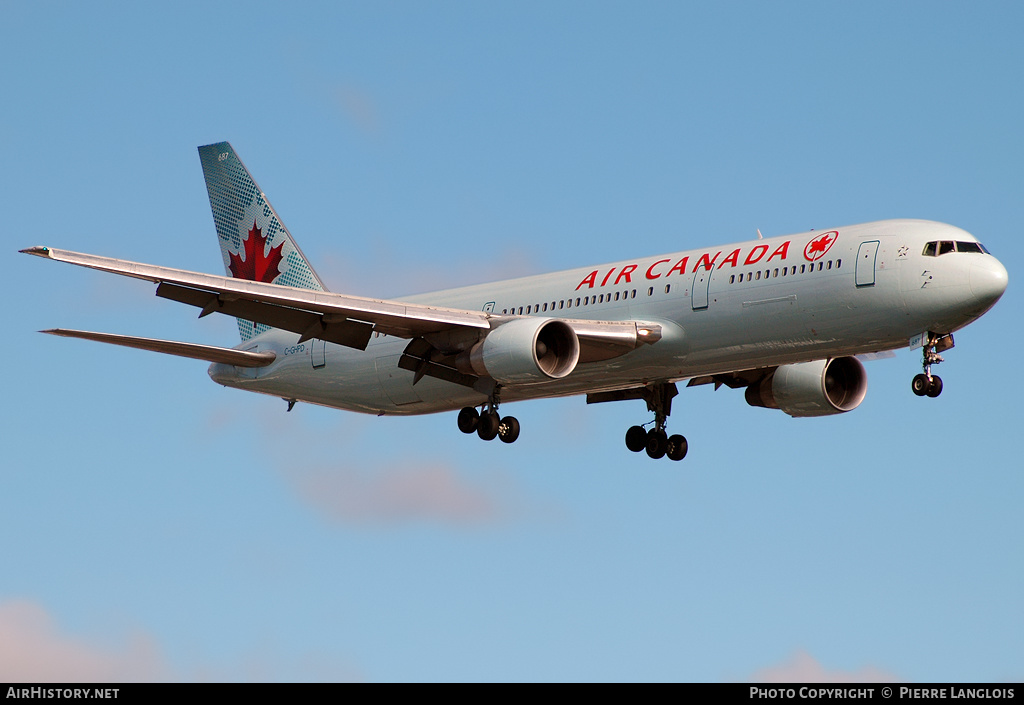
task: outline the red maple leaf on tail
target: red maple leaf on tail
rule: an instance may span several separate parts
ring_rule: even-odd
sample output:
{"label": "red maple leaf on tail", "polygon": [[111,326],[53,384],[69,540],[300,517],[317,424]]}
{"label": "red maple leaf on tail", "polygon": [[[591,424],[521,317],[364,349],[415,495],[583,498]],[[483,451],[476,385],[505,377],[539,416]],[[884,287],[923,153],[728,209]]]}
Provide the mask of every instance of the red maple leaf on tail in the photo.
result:
{"label": "red maple leaf on tail", "polygon": [[229,252],[230,260],[229,268],[234,278],[271,283],[282,273],[279,267],[282,257],[283,242],[276,247],[270,249],[269,254],[265,254],[267,241],[254,219],[253,228],[249,230],[249,237],[243,241],[244,259],[238,254]]}

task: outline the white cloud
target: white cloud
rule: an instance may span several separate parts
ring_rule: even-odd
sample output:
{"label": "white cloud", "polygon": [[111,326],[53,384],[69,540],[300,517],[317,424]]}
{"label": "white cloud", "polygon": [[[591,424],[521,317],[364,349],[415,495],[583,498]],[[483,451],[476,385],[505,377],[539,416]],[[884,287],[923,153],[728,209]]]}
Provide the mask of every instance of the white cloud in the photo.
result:
{"label": "white cloud", "polygon": [[[406,524],[438,524],[461,528],[474,528],[511,521],[525,514],[536,514],[540,509],[524,500],[519,484],[510,476],[498,470],[474,471],[471,478],[446,458],[426,459],[406,455],[400,448],[391,453],[385,446],[367,458],[366,451],[394,433],[386,420],[359,415],[343,417],[344,425],[331,422],[329,435],[316,428],[317,420],[300,412],[285,414],[283,401],[280,406],[226,407],[209,417],[219,424],[221,438],[235,438],[240,431],[250,435],[255,427],[264,429],[260,436],[269,462],[296,493],[302,502],[331,521],[342,525],[378,528]],[[339,463],[336,459],[339,446],[351,446],[346,459]],[[295,463],[296,448],[303,448],[303,463]]]}
{"label": "white cloud", "polygon": [[28,600],[11,600],[0,604],[0,681],[13,682],[126,682],[167,680],[169,675],[155,641],[147,635],[135,634],[114,648],[99,646],[61,632],[48,612],[36,603]]}
{"label": "white cloud", "polygon": [[193,664],[185,673],[169,668],[155,638],[138,632],[124,639],[116,646],[104,645],[62,632],[52,615],[35,601],[21,599],[0,602],[0,682],[16,683],[165,682],[179,681],[218,682],[318,681],[335,682],[365,680],[362,672],[347,662],[316,652],[306,652],[299,657],[281,653],[270,644],[258,645],[233,661],[212,665],[208,663]]}
{"label": "white cloud", "polygon": [[899,682],[898,678],[893,674],[872,666],[866,666],[854,671],[828,670],[804,650],[797,651],[787,662],[756,671],[749,680],[758,683],[872,683]]}
{"label": "white cloud", "polygon": [[378,467],[365,471],[342,468],[320,468],[312,470],[289,470],[288,476],[303,499],[331,519],[344,524],[371,525],[417,522],[434,522],[462,526],[476,526],[503,520],[509,516],[510,510],[492,488],[467,483],[452,469],[440,464],[428,465],[413,461],[399,466]]}

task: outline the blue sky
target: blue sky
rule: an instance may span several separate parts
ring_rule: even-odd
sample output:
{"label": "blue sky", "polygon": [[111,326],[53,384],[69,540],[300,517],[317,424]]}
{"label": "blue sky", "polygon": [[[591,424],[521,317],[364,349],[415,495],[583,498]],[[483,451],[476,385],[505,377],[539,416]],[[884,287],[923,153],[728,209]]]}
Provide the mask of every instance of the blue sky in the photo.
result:
{"label": "blue sky", "polygon": [[[0,1],[0,192],[7,212],[5,390],[0,510],[0,680],[740,680],[780,678],[1004,681],[1024,678],[1024,537],[1016,364],[1022,339],[1016,278],[1022,245],[1021,6],[1017,3],[380,3],[175,3],[32,3]],[[328,285],[336,292],[388,296],[739,240],[895,217],[920,217],[952,223],[977,235],[1008,268],[1012,284],[993,312],[960,333],[939,369],[947,386],[939,400],[919,399],[908,388],[920,357],[908,351],[868,365],[870,392],[859,410],[838,417],[799,420],[744,404],[741,393],[703,387],[682,392],[669,423],[691,441],[684,463],[654,462],[625,450],[622,433],[649,416],[639,401],[587,407],[580,397],[510,406],[524,427],[515,446],[486,444],[457,432],[454,415],[382,420],[251,395],[213,385],[203,363],[37,334],[57,326],[234,345],[235,324],[154,297],[151,286],[25,257],[16,250],[38,243],[219,274],[221,265],[195,146],[231,140]]]}

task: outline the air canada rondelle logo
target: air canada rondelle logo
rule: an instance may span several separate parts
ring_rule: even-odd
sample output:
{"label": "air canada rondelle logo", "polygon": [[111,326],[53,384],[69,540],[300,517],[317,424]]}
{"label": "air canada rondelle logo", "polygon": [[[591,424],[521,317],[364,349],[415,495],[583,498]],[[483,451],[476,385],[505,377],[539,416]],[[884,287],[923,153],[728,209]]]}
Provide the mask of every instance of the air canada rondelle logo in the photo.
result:
{"label": "air canada rondelle logo", "polygon": [[838,231],[830,231],[821,234],[808,242],[804,249],[804,256],[809,261],[816,261],[824,256],[838,238]]}
{"label": "air canada rondelle logo", "polygon": [[234,278],[268,283],[272,283],[281,273],[280,265],[282,257],[283,242],[267,252],[267,239],[264,235],[254,219],[253,227],[248,232],[248,238],[243,241],[243,248],[244,260],[241,254],[230,253],[230,270]]}

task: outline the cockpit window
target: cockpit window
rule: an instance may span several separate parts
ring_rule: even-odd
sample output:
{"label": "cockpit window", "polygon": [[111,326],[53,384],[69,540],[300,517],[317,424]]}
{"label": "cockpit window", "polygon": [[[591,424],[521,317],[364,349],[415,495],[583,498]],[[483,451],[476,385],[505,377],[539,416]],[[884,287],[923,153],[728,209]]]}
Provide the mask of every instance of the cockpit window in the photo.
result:
{"label": "cockpit window", "polygon": [[950,252],[971,253],[978,253],[989,254],[988,250],[978,242],[950,241],[933,241],[926,243],[923,252],[923,256],[939,256]]}
{"label": "cockpit window", "polygon": [[974,242],[966,242],[956,241],[956,248],[957,252],[986,253],[986,251],[980,243]]}

